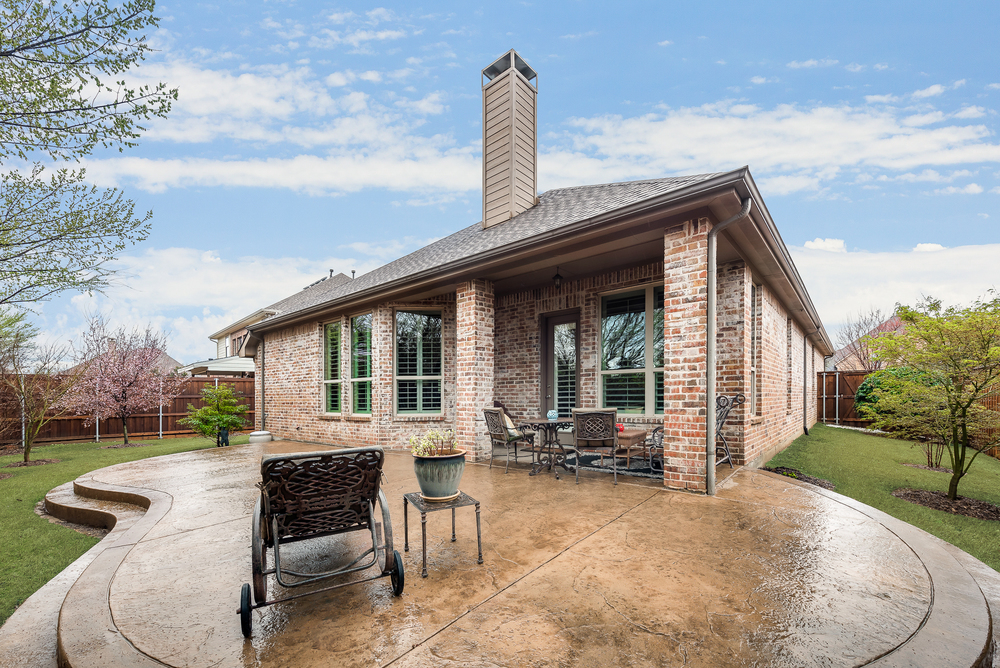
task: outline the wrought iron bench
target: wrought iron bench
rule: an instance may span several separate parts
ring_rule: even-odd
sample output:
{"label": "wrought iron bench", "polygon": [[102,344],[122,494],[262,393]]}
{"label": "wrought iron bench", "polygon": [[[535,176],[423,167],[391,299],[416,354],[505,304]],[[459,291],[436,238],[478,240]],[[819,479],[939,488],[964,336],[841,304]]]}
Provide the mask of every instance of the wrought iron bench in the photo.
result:
{"label": "wrought iron bench", "polygon": [[[380,488],[384,454],[381,447],[356,448],[265,457],[261,464],[261,493],[254,510],[252,522],[252,604],[250,583],[241,587],[239,615],[244,636],[250,637],[252,628],[252,611],[272,604],[388,576],[391,581],[393,595],[401,595],[404,585],[404,573],[401,556],[393,547],[391,522],[387,502]],[[291,542],[328,537],[355,531],[370,533],[371,546],[347,564],[334,570],[319,572],[300,572],[284,567],[280,547]],[[278,584],[286,588],[292,588],[335,577],[366,570],[378,566],[379,574],[363,579],[340,583],[279,599],[267,600],[267,575],[274,575]],[[268,569],[267,558],[268,548],[272,548],[274,567]],[[381,509],[381,522],[375,512],[376,501]]]}

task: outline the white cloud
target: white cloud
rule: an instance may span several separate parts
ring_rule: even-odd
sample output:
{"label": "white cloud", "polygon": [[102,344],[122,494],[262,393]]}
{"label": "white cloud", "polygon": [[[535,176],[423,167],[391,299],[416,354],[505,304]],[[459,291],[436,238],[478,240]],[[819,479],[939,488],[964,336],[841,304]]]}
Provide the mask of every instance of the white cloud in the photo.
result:
{"label": "white cloud", "polygon": [[366,12],[366,16],[368,17],[368,22],[373,25],[377,25],[382,22],[394,21],[396,18],[395,14],[390,10],[380,7]]}
{"label": "white cloud", "polygon": [[923,99],[938,96],[949,90],[953,90],[961,87],[965,85],[966,79],[955,81],[952,85],[948,86],[939,84],[935,84],[925,89],[919,90],[911,93],[911,96],[916,99]]}
{"label": "white cloud", "polygon": [[873,66],[874,69],[878,71],[882,71],[888,69],[889,67],[887,63],[878,63]]}
{"label": "white cloud", "polygon": [[977,216],[983,219],[987,219],[990,217],[989,214],[985,213],[978,213]]}
{"label": "white cloud", "polygon": [[328,20],[333,23],[338,24],[342,24],[357,17],[355,13],[349,11],[344,13],[335,12],[327,15]]}
{"label": "white cloud", "polygon": [[943,121],[946,117],[941,111],[934,111],[922,114],[916,114],[905,117],[902,121],[904,125],[912,126],[916,127],[928,125]]}
{"label": "white cloud", "polygon": [[284,23],[278,22],[268,17],[261,22],[261,26],[266,29],[270,30],[283,39],[292,40],[296,39],[305,35],[305,30],[301,24],[290,19],[286,19]]}
{"label": "white cloud", "polygon": [[979,118],[986,115],[986,111],[983,107],[975,106],[968,106],[963,108],[959,111],[953,114],[953,117],[966,119]]}
{"label": "white cloud", "polygon": [[65,341],[82,333],[85,315],[96,312],[107,313],[113,326],[145,326],[148,322],[169,335],[168,352],[183,363],[216,356],[209,335],[262,307],[287,297],[334,271],[349,274],[354,269],[363,274],[417,246],[409,240],[397,242],[389,240],[384,244],[397,252],[374,257],[331,257],[315,260],[298,257],[232,257],[221,251],[187,248],[149,249],[140,254],[123,256],[110,265],[118,272],[116,283],[103,295],[77,295],[61,305],[50,303],[38,320],[47,335]]}
{"label": "white cloud", "polygon": [[935,84],[927,88],[916,91],[911,94],[913,98],[921,99],[929,97],[941,95],[948,89],[941,84]]}
{"label": "white cloud", "polygon": [[402,30],[382,30],[378,31],[368,30],[358,30],[347,32],[336,31],[328,29],[321,30],[322,36],[314,36],[310,38],[309,45],[316,48],[332,48],[341,44],[345,44],[360,50],[368,47],[369,43],[400,39],[406,36],[406,32]]}
{"label": "white cloud", "polygon": [[773,83],[780,81],[775,77],[769,78],[761,76],[754,76],[749,80],[753,83],[759,85],[767,83]]}
{"label": "white cloud", "polygon": [[884,95],[869,95],[865,96],[866,102],[870,104],[888,104],[896,102],[899,98],[890,94],[886,94]]}
{"label": "white cloud", "polygon": [[845,241],[841,239],[829,238],[816,238],[814,241],[805,241],[804,246],[807,249],[843,253],[847,253]]}
{"label": "white cloud", "polygon": [[597,35],[597,31],[590,31],[586,32],[580,33],[563,35],[559,38],[563,39],[576,40]]}
{"label": "white cloud", "polygon": [[931,182],[942,183],[951,182],[958,178],[964,178],[974,175],[970,170],[957,170],[945,175],[941,174],[935,170],[927,169],[917,173],[905,173],[891,178],[885,177],[879,180],[891,180],[909,182]]}
{"label": "white cloud", "polygon": [[995,286],[996,259],[1000,254],[1000,243],[936,249],[934,253],[915,251],[887,252],[849,251],[842,254],[801,247],[790,247],[790,252],[828,331],[832,333],[852,315],[870,305],[890,310],[895,303],[914,305],[925,295],[943,300],[947,304],[967,304]]}
{"label": "white cloud", "polygon": [[418,100],[398,100],[394,103],[401,108],[420,114],[429,115],[434,115],[442,113],[448,107],[442,102],[444,93],[438,92],[433,92]]}
{"label": "white cloud", "polygon": [[991,83],[986,86],[987,89],[998,90],[1000,90],[1000,83]]}
{"label": "white cloud", "polygon": [[833,59],[823,59],[819,60],[813,59],[803,61],[792,61],[787,63],[787,67],[794,69],[825,67],[836,65],[840,61]]}
{"label": "white cloud", "polygon": [[985,190],[976,183],[972,183],[962,187],[950,186],[946,188],[934,190],[933,194],[943,195],[962,194],[980,194]]}
{"label": "white cloud", "polygon": [[934,243],[919,243],[913,248],[913,252],[935,252],[939,251],[946,250],[946,247],[940,244]]}
{"label": "white cloud", "polygon": [[856,63],[850,63],[844,67],[849,71],[855,73],[863,71],[865,69],[865,65],[860,64]]}
{"label": "white cloud", "polygon": [[810,107],[783,105],[767,108],[725,101],[701,106],[666,110],[662,113],[631,117],[615,115],[570,119],[568,131],[547,143],[553,148],[540,152],[539,163],[543,188],[653,177],[665,174],[688,174],[727,170],[743,164],[751,164],[756,178],[781,187],[782,192],[817,189],[838,176],[844,168],[889,170],[894,172],[961,164],[1000,163],[1000,144],[993,143],[993,134],[987,126],[939,123],[930,128],[907,124],[900,109],[821,105]]}
{"label": "white cloud", "polygon": [[989,193],[990,192],[991,193],[997,194],[1000,194],[1000,186],[990,189]]}
{"label": "white cloud", "polygon": [[673,41],[669,40],[663,40],[656,43],[660,46],[668,46],[673,44]]}

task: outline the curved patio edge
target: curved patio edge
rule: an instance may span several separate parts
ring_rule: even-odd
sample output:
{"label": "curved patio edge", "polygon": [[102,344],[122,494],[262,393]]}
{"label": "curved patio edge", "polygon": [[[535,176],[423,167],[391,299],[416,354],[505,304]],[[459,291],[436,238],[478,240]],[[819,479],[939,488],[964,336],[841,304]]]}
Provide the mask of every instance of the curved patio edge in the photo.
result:
{"label": "curved patio edge", "polygon": [[[932,584],[932,599],[929,614],[916,632],[893,650],[864,664],[881,668],[912,666],[969,666],[973,668],[989,668],[993,666],[994,634],[990,603],[974,577],[952,552],[959,552],[967,558],[966,563],[979,560],[925,531],[854,499],[813,485],[807,485],[811,491],[848,507],[881,524],[909,547],[925,567]],[[776,477],[780,474],[759,471]]]}
{"label": "curved patio edge", "polygon": [[169,511],[173,500],[170,495],[161,491],[107,484],[94,481],[92,472],[74,481],[74,491],[80,496],[95,499],[128,503],[146,508],[146,513],[94,559],[69,590],[60,610],[58,622],[57,657],[59,668],[118,667],[161,666],[165,664],[137,650],[119,631],[114,622],[109,602],[110,586],[117,570],[135,544],[143,538]]}

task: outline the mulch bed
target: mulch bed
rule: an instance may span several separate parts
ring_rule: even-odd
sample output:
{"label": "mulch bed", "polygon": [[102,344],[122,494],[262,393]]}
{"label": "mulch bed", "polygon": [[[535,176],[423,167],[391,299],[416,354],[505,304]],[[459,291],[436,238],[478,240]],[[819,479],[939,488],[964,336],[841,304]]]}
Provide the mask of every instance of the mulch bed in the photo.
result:
{"label": "mulch bed", "polygon": [[920,505],[952,514],[987,520],[1000,521],[1000,506],[985,501],[962,497],[951,501],[945,492],[905,488],[901,488],[892,492],[892,496]]}
{"label": "mulch bed", "polygon": [[832,482],[805,474],[795,469],[787,467],[762,467],[762,470],[778,473],[778,474],[812,484],[828,490],[834,490],[835,486]]}
{"label": "mulch bed", "polygon": [[952,469],[944,467],[930,467],[925,465],[908,463],[902,464],[909,467],[938,472],[948,473],[950,474],[953,472]]}
{"label": "mulch bed", "polygon": [[0,473],[0,480],[8,479],[9,478],[13,477],[13,473]]}
{"label": "mulch bed", "polygon": [[150,446],[155,444],[155,442],[144,442],[134,441],[127,444],[121,443],[104,446],[99,449],[115,449],[130,448]]}
{"label": "mulch bed", "polygon": [[59,462],[62,460],[54,459],[38,459],[26,462],[22,461],[14,462],[6,465],[2,468],[13,468],[29,466],[36,466]]}

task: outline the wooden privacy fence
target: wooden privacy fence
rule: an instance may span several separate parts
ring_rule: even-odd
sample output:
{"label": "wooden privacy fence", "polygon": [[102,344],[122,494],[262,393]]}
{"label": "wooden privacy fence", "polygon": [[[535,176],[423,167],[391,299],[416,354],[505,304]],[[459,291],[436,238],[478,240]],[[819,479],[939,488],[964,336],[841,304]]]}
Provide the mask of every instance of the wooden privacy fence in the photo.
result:
{"label": "wooden privacy fence", "polygon": [[[169,437],[189,436],[195,434],[193,430],[178,424],[178,420],[187,416],[187,408],[190,403],[198,409],[204,405],[200,392],[206,386],[221,384],[232,384],[240,403],[248,405],[247,430],[252,430],[255,422],[254,378],[197,377],[189,380],[182,394],[166,404],[161,410],[131,416],[127,422],[130,438]],[[121,420],[116,418],[101,419],[99,424],[92,422],[86,426],[87,417],[79,415],[63,415],[52,420],[43,428],[34,443],[38,444],[62,442],[123,439]],[[20,431],[18,427],[3,443],[20,443]]]}
{"label": "wooden privacy fence", "polygon": [[866,371],[827,371],[817,373],[818,388],[817,395],[817,418],[825,424],[836,424],[855,427],[868,427],[872,421],[860,419],[855,410],[855,395],[859,386],[870,373]]}

